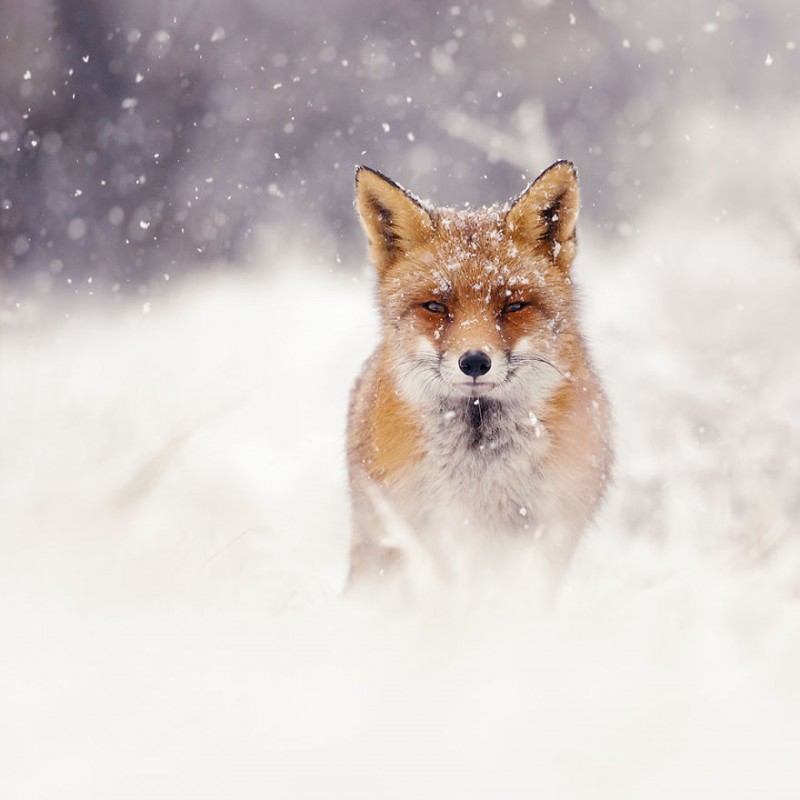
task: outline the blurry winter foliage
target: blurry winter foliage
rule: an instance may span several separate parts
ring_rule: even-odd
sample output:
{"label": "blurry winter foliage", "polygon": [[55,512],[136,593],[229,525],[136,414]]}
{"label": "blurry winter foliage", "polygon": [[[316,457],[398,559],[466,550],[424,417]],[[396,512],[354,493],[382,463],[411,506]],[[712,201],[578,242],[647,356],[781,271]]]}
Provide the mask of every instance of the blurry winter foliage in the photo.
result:
{"label": "blurry winter foliage", "polygon": [[[699,113],[710,112],[712,130],[720,115],[732,127],[703,154],[742,174],[728,186],[726,214],[754,176],[739,150],[755,143],[765,158],[773,149],[787,99],[797,96],[800,72],[798,9],[794,1],[673,3],[666,0],[497,0],[493,3],[366,0],[0,0],[0,284],[7,303],[25,295],[83,291],[149,292],[166,277],[214,260],[245,261],[260,228],[271,232],[277,268],[282,247],[314,237],[333,264],[363,251],[351,203],[353,165],[361,161],[383,170],[415,191],[445,204],[503,202],[557,156],[577,162],[584,186],[584,221],[612,238],[630,235],[641,213],[686,167]],[[688,173],[700,187],[715,165],[696,158]]]}

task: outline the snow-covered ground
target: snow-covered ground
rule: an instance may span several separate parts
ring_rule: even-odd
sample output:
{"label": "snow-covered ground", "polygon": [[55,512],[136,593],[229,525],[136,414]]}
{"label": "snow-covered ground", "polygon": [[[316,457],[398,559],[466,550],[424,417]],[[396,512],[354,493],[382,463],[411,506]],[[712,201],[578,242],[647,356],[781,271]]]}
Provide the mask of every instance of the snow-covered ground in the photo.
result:
{"label": "snow-covered ground", "polygon": [[369,282],[338,271],[313,271],[296,255],[258,275],[215,273],[187,281],[168,302],[135,303],[6,327],[0,348],[0,798],[511,798],[800,798],[800,424],[799,269],[790,245],[736,223],[684,228],[665,204],[616,253],[584,234],[577,272],[585,293],[586,329],[615,406],[618,458],[615,487],[554,608],[540,602],[528,568],[501,563],[442,585],[423,585],[413,601],[363,595],[341,596],[349,531],[342,433],[349,385],[376,337]]}

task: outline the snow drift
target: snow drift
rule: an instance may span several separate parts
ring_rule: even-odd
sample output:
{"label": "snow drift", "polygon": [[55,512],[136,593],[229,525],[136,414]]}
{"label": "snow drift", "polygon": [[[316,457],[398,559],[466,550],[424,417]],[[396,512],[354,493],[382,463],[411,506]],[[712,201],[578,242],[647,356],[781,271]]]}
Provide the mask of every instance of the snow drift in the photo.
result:
{"label": "snow drift", "polygon": [[618,447],[616,484],[555,605],[542,601],[531,565],[501,562],[459,574],[449,583],[422,582],[413,599],[363,594],[342,597],[349,532],[342,430],[349,385],[376,338],[368,281],[337,273],[322,276],[292,257],[277,277],[216,274],[186,281],[170,300],[134,303],[8,328],[0,341],[0,748],[0,795],[11,798],[355,797],[796,798],[800,792],[800,557],[797,534],[800,437],[796,298],[800,277],[789,250],[729,224],[680,243],[663,228],[664,209],[656,209],[623,255],[584,238],[578,266],[592,348],[614,401]]}

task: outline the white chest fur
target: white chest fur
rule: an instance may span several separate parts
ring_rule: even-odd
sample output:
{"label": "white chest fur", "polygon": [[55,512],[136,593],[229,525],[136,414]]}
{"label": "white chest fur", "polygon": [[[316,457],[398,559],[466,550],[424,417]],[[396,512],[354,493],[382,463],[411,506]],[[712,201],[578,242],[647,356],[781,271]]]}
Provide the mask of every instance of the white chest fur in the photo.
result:
{"label": "white chest fur", "polygon": [[451,407],[425,417],[423,423],[426,436],[424,457],[401,487],[406,514],[418,528],[449,526],[478,528],[487,532],[535,531],[542,522],[546,477],[542,471],[543,459],[550,445],[550,436],[545,428],[530,411],[523,408],[512,409],[486,400],[463,399]]}

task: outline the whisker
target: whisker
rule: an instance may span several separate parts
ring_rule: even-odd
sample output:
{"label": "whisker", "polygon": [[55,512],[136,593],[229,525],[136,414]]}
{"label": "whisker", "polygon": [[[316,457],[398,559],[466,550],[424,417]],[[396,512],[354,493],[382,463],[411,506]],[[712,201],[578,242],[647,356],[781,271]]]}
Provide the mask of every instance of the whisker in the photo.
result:
{"label": "whisker", "polygon": [[511,355],[509,358],[509,366],[514,367],[524,366],[527,363],[541,363],[550,367],[559,373],[563,377],[564,373],[559,367],[544,357],[536,355]]}
{"label": "whisker", "polygon": [[440,359],[436,356],[426,354],[422,354],[416,357],[412,357],[401,359],[398,363],[399,368],[414,376],[419,380],[427,387],[433,387],[436,383],[441,381],[440,366]]}

